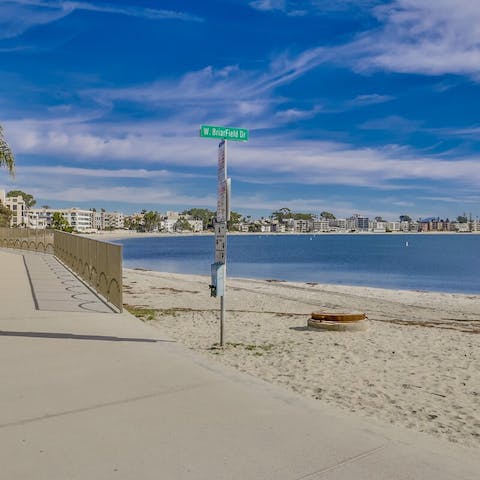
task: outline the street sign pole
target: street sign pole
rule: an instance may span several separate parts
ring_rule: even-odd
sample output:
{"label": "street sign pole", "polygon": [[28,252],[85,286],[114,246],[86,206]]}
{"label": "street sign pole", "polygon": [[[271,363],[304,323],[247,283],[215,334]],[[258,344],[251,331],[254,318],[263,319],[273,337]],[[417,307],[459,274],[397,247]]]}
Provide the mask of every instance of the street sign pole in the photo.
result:
{"label": "street sign pole", "polygon": [[207,138],[217,138],[221,139],[218,148],[217,193],[217,208],[216,219],[214,223],[215,235],[215,262],[211,266],[211,295],[215,297],[220,297],[220,346],[224,347],[224,330],[226,315],[226,282],[227,278],[226,265],[227,227],[230,216],[230,203],[231,179],[227,177],[227,140],[244,141],[248,141],[248,130],[244,129],[227,127],[218,127],[202,125],[200,128],[200,136]]}
{"label": "street sign pole", "polygon": [[223,139],[220,143],[218,149],[218,185],[217,212],[215,234],[215,261],[221,263],[223,282],[222,289],[216,293],[220,295],[220,346],[224,347],[224,329],[226,314],[226,304],[225,300],[227,283],[226,260],[227,238],[227,222],[230,216],[229,209],[229,183],[227,177],[227,140]]}

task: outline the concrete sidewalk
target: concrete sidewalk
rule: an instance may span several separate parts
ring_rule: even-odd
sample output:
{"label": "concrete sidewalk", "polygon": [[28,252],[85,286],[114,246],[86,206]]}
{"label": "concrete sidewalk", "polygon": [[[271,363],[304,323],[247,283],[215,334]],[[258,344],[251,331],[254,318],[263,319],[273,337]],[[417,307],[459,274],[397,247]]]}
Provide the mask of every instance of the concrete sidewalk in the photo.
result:
{"label": "concrete sidewalk", "polygon": [[[0,251],[0,448],[1,478],[50,480],[83,479],[273,479],[277,480],[324,479],[386,480],[395,479],[477,479],[480,475],[480,453],[413,432],[361,419],[216,364],[185,349],[159,334],[159,329],[144,324],[126,313],[120,314],[72,310],[64,303],[64,311],[36,310],[23,255]],[[30,262],[30,277],[33,273],[35,262]]]}

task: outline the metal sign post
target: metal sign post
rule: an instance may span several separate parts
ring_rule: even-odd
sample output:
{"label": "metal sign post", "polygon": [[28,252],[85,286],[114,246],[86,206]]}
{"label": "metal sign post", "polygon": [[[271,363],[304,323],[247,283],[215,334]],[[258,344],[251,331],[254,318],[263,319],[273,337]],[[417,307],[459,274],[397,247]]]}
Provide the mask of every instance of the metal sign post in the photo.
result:
{"label": "metal sign post", "polygon": [[248,141],[248,130],[228,127],[223,127],[201,126],[200,131],[200,136],[208,138],[220,138],[223,140],[219,143],[218,150],[217,187],[217,208],[216,219],[214,224],[215,236],[215,262],[211,266],[211,295],[215,297],[220,297],[220,346],[224,347],[224,326],[226,314],[226,281],[227,277],[226,268],[227,228],[227,223],[230,219],[230,203],[231,179],[227,177],[227,139],[231,140],[244,141]]}
{"label": "metal sign post", "polygon": [[221,263],[223,282],[223,287],[222,291],[217,291],[217,296],[220,295],[220,346],[224,347],[224,325],[226,310],[225,302],[226,284],[226,254],[227,232],[227,222],[230,217],[229,205],[228,199],[230,186],[227,177],[227,140],[222,140],[219,145],[218,150],[218,184],[217,207],[217,211],[215,227],[215,263]]}

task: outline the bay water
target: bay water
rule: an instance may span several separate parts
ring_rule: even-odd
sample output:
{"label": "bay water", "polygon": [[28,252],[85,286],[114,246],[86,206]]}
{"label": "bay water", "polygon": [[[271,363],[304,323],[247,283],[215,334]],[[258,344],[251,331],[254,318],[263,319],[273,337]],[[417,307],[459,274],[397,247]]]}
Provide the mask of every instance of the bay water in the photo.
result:
{"label": "bay water", "polygon": [[[228,275],[236,277],[378,287],[384,288],[433,291],[459,293],[480,293],[480,234],[376,234],[271,235],[249,234],[245,235],[229,235],[227,248]],[[132,238],[116,241],[123,245],[124,266],[130,268],[141,268],[165,272],[210,275],[210,268],[214,255],[214,237],[207,235],[189,236]]]}

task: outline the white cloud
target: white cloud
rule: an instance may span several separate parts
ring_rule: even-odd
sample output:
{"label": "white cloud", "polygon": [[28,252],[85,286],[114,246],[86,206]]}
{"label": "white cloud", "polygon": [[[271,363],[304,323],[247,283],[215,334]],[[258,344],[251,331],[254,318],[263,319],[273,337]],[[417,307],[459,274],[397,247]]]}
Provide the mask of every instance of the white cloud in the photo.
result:
{"label": "white cloud", "polygon": [[18,36],[34,26],[49,24],[67,16],[78,10],[124,15],[152,20],[161,20],[174,19],[188,21],[200,21],[200,18],[186,13],[168,10],[156,9],[126,5],[114,5],[106,3],[82,2],[58,0],[3,0],[0,6],[0,39],[11,38]]}
{"label": "white cloud", "polygon": [[[458,185],[470,185],[480,182],[479,160],[474,157],[447,160],[437,156],[418,156],[408,147],[390,146],[381,149],[359,148],[346,144],[316,140],[297,140],[284,133],[282,137],[255,138],[255,132],[251,132],[251,142],[239,145],[231,144],[232,168],[245,177],[256,177],[257,181],[267,177],[278,182],[350,185],[380,188],[394,186],[397,181],[408,182],[422,180],[437,182],[454,182]],[[166,120],[150,124],[138,124],[121,126],[69,124],[33,121],[7,122],[6,126],[10,141],[19,158],[25,154],[30,154],[70,159],[94,165],[106,158],[128,166],[134,161],[155,165],[161,169],[173,164],[177,167],[214,167],[216,162],[215,153],[215,143],[198,137],[197,127],[180,128]]]}
{"label": "white cloud", "polygon": [[359,95],[347,103],[350,106],[365,106],[383,103],[388,102],[396,98],[390,95],[370,94],[362,94],[364,95]]}
{"label": "white cloud", "polygon": [[185,105],[194,104],[198,106],[204,105],[215,106],[228,104],[237,105],[247,101],[258,100],[264,103],[268,101],[268,94],[274,91],[276,87],[290,83],[324,62],[334,54],[323,48],[316,48],[302,52],[298,55],[281,54],[274,58],[265,72],[241,70],[238,65],[231,65],[218,69],[208,66],[200,70],[186,73],[181,78],[170,81],[161,80],[143,85],[122,88],[94,89],[82,92],[86,95],[106,101],[123,100],[147,104],[167,104],[178,105],[178,101]]}
{"label": "white cloud", "polygon": [[202,207],[214,207],[216,204],[216,198],[213,194],[210,196],[204,196],[184,195],[175,190],[166,188],[114,186],[109,188],[101,187],[94,188],[88,187],[75,187],[60,189],[53,191],[47,188],[35,188],[28,190],[33,194],[35,198],[40,198],[58,201],[70,202],[74,204],[79,201],[84,202],[98,203],[117,202],[124,202],[136,205],[140,208],[148,204],[156,204],[160,206],[171,206],[180,205]]}
{"label": "white cloud", "polygon": [[263,11],[269,11],[276,10],[285,11],[287,4],[287,0],[256,0],[249,3],[249,5],[255,9]]}
{"label": "white cloud", "polygon": [[304,110],[293,108],[288,109],[279,111],[275,114],[277,118],[287,122],[300,120],[314,117],[317,113],[321,112],[322,108],[317,106],[309,110]]}
{"label": "white cloud", "polygon": [[72,167],[60,165],[55,166],[44,165],[40,166],[18,166],[19,177],[26,176],[44,175],[51,179],[54,177],[60,177],[62,181],[67,177],[86,177],[92,179],[143,179],[147,180],[172,179],[181,179],[216,178],[215,175],[205,175],[189,173],[182,173],[165,169],[161,169],[157,170],[140,168],[136,169],[127,168],[119,169],[91,168]]}
{"label": "white cloud", "polygon": [[[298,73],[302,74],[326,61],[350,65],[356,72],[366,72],[380,70],[393,72],[432,75],[454,74],[467,76],[480,81],[480,4],[478,0],[394,0],[386,3],[368,0],[362,3],[362,10],[370,12],[377,22],[377,26],[361,33],[351,43],[325,48],[317,47],[305,51],[296,58],[300,65],[296,68]],[[317,12],[348,8],[358,8],[358,2],[348,0],[340,2],[312,0],[304,4],[310,9]],[[258,3],[257,7],[266,10],[279,10],[289,13],[289,3],[276,4],[266,1]],[[295,59],[289,59],[290,64],[295,65]]]}
{"label": "white cloud", "polygon": [[380,23],[380,27],[365,33],[356,41],[346,47],[344,53],[349,55],[357,70],[381,69],[404,73],[418,73],[430,75],[453,74],[467,75],[477,78],[480,72],[480,5],[478,0],[395,0],[387,4],[375,7],[372,12]]}

